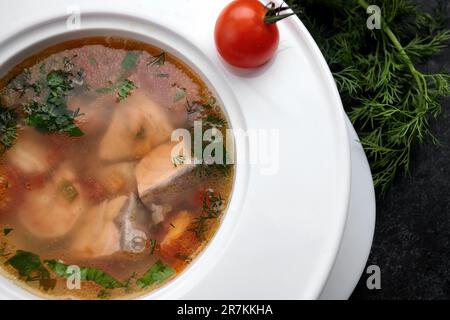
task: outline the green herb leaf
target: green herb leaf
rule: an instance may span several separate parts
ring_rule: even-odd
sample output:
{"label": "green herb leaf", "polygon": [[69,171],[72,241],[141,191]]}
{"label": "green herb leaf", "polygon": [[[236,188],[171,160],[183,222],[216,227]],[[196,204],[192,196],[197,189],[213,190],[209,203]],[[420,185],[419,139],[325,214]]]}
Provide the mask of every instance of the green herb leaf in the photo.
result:
{"label": "green herb leaf", "polygon": [[121,101],[122,101],[128,97],[134,89],[138,88],[137,87],[131,80],[126,79],[118,85],[118,100]]}
{"label": "green herb leaf", "polygon": [[150,255],[153,255],[154,252],[156,247],[156,241],[155,239],[151,239],[150,242]]}
{"label": "green herb leaf", "polygon": [[70,181],[64,180],[58,185],[58,190],[61,194],[65,201],[69,203],[73,202],[77,197],[78,196],[78,192],[77,190]]}
{"label": "green herb leaf", "polygon": [[4,236],[6,236],[13,231],[13,228],[5,227],[4,229],[3,227],[3,232]]}
{"label": "green herb leaf", "polygon": [[[86,281],[91,281],[107,289],[119,288],[124,287],[122,283],[111,276],[100,270],[95,268],[89,267],[80,267],[80,279]],[[51,271],[55,272],[59,276],[64,278],[68,278],[71,274],[67,272],[69,266],[61,262],[54,260],[45,260],[44,262]]]}
{"label": "green herb leaf", "polygon": [[7,260],[5,264],[12,266],[19,273],[19,277],[27,281],[39,281],[41,287],[45,290],[53,289],[56,284],[56,280],[51,278],[49,272],[41,262],[40,257],[30,252],[18,250],[14,256]]}
{"label": "green herb leaf", "polygon": [[116,84],[115,86],[108,87],[104,87],[96,89],[96,92],[99,93],[105,94],[106,93],[115,92],[113,91],[117,89],[117,88]]}
{"label": "green herb leaf", "polygon": [[34,100],[24,106],[23,110],[26,115],[24,120],[27,125],[32,126],[43,133],[64,132],[72,136],[80,136],[84,134],[75,123],[75,119],[79,114],[79,110],[72,111],[67,108],[67,96],[69,91],[73,89],[73,83],[74,76],[67,71],[53,71],[48,74],[46,79],[49,92],[45,103],[39,103]]}
{"label": "green herb leaf", "polygon": [[15,111],[0,105],[0,142],[1,146],[0,149],[0,153],[4,152],[8,149],[12,147],[17,137],[17,125],[18,117]]}
{"label": "green herb leaf", "polygon": [[172,268],[163,264],[159,259],[142,277],[137,280],[136,284],[144,288],[151,286],[152,284],[159,283],[163,281],[171,276],[175,273],[175,270]]}
{"label": "green herb leaf", "polygon": [[175,103],[185,98],[186,96],[186,92],[184,88],[181,88],[177,86],[175,89],[175,95],[173,99],[174,104]]}
{"label": "green herb leaf", "polygon": [[127,71],[130,70],[135,67],[141,54],[141,52],[135,51],[128,51],[126,54],[125,58],[122,60],[121,65],[122,69]]}
{"label": "green herb leaf", "polygon": [[107,299],[111,297],[111,292],[104,289],[103,289],[99,291],[97,295],[97,298],[102,299]]}
{"label": "green herb leaf", "polygon": [[24,120],[27,125],[32,126],[43,133],[64,132],[72,136],[80,136],[84,134],[75,123],[75,119],[79,114],[79,110],[73,111],[68,110],[65,105],[48,103],[48,104],[39,103],[35,101],[33,101],[26,105],[25,105],[23,109],[26,115],[27,115]]}

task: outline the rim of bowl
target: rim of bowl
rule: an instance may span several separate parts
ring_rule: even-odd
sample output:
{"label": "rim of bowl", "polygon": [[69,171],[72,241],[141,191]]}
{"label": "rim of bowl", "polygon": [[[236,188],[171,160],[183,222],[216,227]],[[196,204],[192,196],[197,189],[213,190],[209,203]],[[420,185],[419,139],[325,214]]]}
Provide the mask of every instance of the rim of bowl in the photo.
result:
{"label": "rim of bowl", "polygon": [[[66,15],[57,15],[11,31],[0,49],[0,73],[2,77],[10,68],[19,63],[26,57],[30,56],[51,45],[69,40],[91,36],[111,36],[110,32],[119,32],[112,36],[130,38],[151,44],[168,51],[185,63],[197,73],[208,84],[209,88],[221,102],[223,111],[229,120],[230,128],[246,129],[245,120],[239,108],[239,103],[227,81],[220,73],[211,60],[196,46],[169,28],[158,22],[135,14],[110,11],[84,10],[82,23],[86,24],[86,18],[95,20],[95,25],[105,25],[101,27],[84,27],[78,30],[68,31],[65,27]],[[201,251],[192,264],[174,279],[153,291],[138,296],[147,299],[176,298],[181,296],[193,287],[194,279],[185,282],[185,278],[200,277],[198,270],[211,270],[217,260],[210,257],[214,255],[220,256],[220,250],[224,250],[229,242],[224,234],[230,238],[239,221],[239,211],[243,206],[247,189],[249,168],[248,164],[240,164],[239,159],[247,156],[249,151],[248,140],[236,142],[234,138],[236,162],[235,167],[235,174],[228,208],[216,232],[205,248]],[[341,114],[334,114],[340,120],[337,125],[343,150],[341,161],[345,170],[340,176],[346,196],[339,211],[342,218],[340,224],[337,238],[334,245],[321,277],[308,296],[312,298],[317,298],[323,289],[335,262],[342,240],[347,216],[350,194],[350,170],[351,166],[350,149],[344,120],[343,107],[337,88],[327,64],[317,45],[299,19],[295,18],[295,27],[301,30],[310,50],[316,58],[321,70],[327,81],[327,87],[331,88],[331,94],[334,101],[338,106],[336,112],[342,110]],[[177,40],[177,48],[181,42],[189,51],[190,57],[174,48],[162,34]],[[155,27],[151,36],[147,29],[149,25]],[[15,283],[11,293],[22,287]],[[20,297],[31,291],[16,293]],[[45,45],[41,44],[47,41],[55,41]],[[140,26],[140,32],[136,31]],[[200,58],[194,62],[195,58]],[[129,25],[130,20],[133,24]]]}

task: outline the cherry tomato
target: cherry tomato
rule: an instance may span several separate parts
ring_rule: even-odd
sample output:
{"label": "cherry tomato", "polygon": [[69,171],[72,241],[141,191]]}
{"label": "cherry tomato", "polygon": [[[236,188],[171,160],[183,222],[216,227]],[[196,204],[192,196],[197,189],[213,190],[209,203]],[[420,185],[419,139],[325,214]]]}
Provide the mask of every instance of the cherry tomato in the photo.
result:
{"label": "cherry tomato", "polygon": [[249,68],[261,66],[271,59],[277,49],[279,41],[279,32],[275,23],[268,24],[264,21],[269,9],[257,0],[235,0],[228,5],[221,13],[216,23],[215,30],[215,43],[220,54],[226,62],[236,67],[245,68]]}

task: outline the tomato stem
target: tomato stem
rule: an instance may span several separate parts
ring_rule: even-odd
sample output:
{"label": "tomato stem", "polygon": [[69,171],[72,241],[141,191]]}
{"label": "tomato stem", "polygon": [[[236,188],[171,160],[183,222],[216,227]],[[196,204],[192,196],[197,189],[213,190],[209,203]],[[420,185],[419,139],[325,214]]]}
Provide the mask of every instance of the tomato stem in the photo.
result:
{"label": "tomato stem", "polygon": [[274,2],[269,2],[265,7],[267,11],[264,17],[264,22],[267,24],[274,24],[286,18],[296,14],[300,12],[299,10],[293,10],[292,12],[288,13],[281,13],[284,11],[289,10],[294,8],[292,7],[281,5],[277,8]]}

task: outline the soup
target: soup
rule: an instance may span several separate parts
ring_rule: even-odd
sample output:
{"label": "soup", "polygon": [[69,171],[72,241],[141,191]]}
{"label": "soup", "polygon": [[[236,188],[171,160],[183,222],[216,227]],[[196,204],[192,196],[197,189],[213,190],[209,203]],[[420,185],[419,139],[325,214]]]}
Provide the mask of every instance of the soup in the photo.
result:
{"label": "soup", "polygon": [[[133,297],[147,293],[169,281],[186,268],[212,237],[226,208],[233,179],[233,167],[227,163],[223,140],[228,124],[217,100],[200,77],[174,56],[150,45],[126,39],[101,37],[75,40],[54,46],[26,60],[9,72],[0,82],[0,149],[0,262],[3,273],[34,293],[53,298],[103,299]],[[211,156],[225,160],[208,164],[192,161],[192,138],[171,141],[175,128],[192,134],[196,124],[215,133]],[[200,139],[201,152],[206,151],[209,142]]]}

